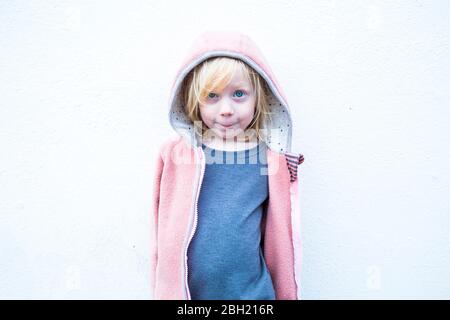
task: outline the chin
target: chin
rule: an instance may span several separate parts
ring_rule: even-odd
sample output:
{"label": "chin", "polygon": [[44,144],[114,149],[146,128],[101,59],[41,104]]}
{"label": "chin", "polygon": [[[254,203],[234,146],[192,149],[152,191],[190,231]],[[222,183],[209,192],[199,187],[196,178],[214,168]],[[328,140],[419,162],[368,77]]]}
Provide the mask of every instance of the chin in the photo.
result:
{"label": "chin", "polygon": [[240,129],[235,130],[233,133],[231,133],[227,134],[226,137],[227,139],[231,139],[236,137],[239,139],[237,140],[245,138],[244,137],[243,131]]}
{"label": "chin", "polygon": [[240,128],[236,128],[228,129],[224,130],[219,128],[214,128],[210,130],[213,130],[215,136],[225,139],[231,139],[242,134],[243,134],[243,130]]}

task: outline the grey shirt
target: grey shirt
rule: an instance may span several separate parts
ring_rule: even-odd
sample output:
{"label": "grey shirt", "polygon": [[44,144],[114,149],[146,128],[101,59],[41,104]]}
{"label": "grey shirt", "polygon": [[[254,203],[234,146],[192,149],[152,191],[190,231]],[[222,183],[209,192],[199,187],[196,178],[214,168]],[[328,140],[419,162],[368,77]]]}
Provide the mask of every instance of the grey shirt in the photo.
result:
{"label": "grey shirt", "polygon": [[236,151],[225,151],[212,149],[204,145],[202,147],[205,153],[206,166],[198,202],[198,221],[196,231],[188,249],[188,281],[192,299],[197,300],[209,299],[214,300],[271,300],[275,299],[273,284],[264,259],[261,244],[261,220],[264,212],[263,207],[268,197],[268,186],[266,146],[263,142],[257,146],[248,150]]}

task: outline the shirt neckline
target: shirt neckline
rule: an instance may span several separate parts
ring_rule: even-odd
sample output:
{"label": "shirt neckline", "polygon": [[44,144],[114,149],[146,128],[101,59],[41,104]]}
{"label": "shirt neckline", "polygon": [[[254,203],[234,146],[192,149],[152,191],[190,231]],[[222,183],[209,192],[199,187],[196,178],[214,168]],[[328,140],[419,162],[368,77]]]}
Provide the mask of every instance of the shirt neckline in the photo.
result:
{"label": "shirt neckline", "polygon": [[212,148],[202,143],[202,147],[205,152],[208,156],[214,153],[214,156],[217,156],[217,153],[223,154],[227,155],[231,157],[231,155],[235,156],[238,159],[246,159],[250,158],[255,157],[260,153],[260,158],[262,153],[265,148],[265,145],[264,141],[260,141],[257,145],[251,148],[234,151],[230,151]]}

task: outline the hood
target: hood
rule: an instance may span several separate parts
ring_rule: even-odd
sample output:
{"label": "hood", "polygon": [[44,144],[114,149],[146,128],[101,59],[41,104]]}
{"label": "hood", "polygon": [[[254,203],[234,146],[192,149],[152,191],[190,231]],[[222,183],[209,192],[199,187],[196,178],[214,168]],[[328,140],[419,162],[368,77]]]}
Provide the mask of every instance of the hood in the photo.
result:
{"label": "hood", "polygon": [[269,100],[270,108],[273,113],[271,122],[266,121],[263,125],[265,140],[266,145],[272,150],[283,154],[291,151],[292,127],[291,113],[285,96],[270,67],[265,58],[257,46],[247,35],[234,31],[209,31],[202,34],[195,40],[186,56],[181,64],[173,81],[169,101],[169,121],[174,130],[183,137],[193,146],[198,146],[202,144],[199,138],[195,133],[193,122],[189,120],[184,110],[183,100],[180,94],[183,82],[188,73],[198,65],[209,58],[222,56],[240,59],[257,71],[266,82],[270,90]]}

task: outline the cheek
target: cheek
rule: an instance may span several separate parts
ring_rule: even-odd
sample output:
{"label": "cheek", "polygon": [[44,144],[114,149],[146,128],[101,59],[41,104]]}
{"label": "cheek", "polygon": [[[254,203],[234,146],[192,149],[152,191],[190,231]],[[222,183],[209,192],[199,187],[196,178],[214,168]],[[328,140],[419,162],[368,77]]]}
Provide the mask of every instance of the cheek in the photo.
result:
{"label": "cheek", "polygon": [[247,123],[247,124],[250,123],[253,118],[253,117],[255,110],[254,104],[250,104],[250,105],[245,106],[240,113],[241,121]]}
{"label": "cheek", "polygon": [[200,107],[200,115],[203,122],[207,125],[211,125],[213,117],[211,112],[209,111],[205,108]]}

